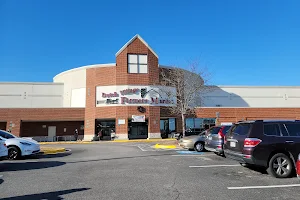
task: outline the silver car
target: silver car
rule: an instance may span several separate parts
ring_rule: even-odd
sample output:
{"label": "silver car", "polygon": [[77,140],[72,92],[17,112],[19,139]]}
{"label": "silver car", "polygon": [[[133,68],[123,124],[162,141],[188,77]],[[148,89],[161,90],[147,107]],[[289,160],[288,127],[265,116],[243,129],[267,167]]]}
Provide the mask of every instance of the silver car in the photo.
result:
{"label": "silver car", "polygon": [[179,145],[185,149],[192,150],[194,150],[198,152],[202,152],[204,150],[205,138],[206,138],[205,131],[204,131],[198,135],[194,135],[182,138],[179,141]]}

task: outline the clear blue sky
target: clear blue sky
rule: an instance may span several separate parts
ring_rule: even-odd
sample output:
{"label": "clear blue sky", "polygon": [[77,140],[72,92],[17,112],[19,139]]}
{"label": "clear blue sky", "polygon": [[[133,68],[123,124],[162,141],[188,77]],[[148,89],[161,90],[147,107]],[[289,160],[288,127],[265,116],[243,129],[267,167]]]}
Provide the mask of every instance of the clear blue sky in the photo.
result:
{"label": "clear blue sky", "polygon": [[170,65],[178,65],[185,67],[188,60],[198,60],[201,66],[207,68],[211,75],[210,83],[221,85],[300,85],[300,1],[254,0],[195,0],[191,1],[175,0],[129,0],[125,1],[103,0],[0,0],[0,81],[28,81],[51,82],[54,75],[66,70],[85,65],[115,62],[115,53],[132,37],[136,34],[140,34],[156,52],[159,56],[159,64]]}

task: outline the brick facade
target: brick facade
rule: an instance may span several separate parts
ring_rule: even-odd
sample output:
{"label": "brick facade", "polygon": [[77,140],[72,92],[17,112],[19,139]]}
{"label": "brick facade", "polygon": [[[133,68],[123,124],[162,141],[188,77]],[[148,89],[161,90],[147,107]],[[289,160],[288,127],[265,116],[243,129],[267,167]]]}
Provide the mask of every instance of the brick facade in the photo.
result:
{"label": "brick facade", "polygon": [[199,108],[197,109],[196,110],[196,117],[203,118],[215,118],[216,116],[216,112],[219,112],[219,122],[236,122],[242,120],[247,120],[268,119],[300,119],[300,108]]}
{"label": "brick facade", "polygon": [[[6,130],[10,129],[13,134],[17,136],[22,136],[20,135],[21,125],[21,121],[84,121],[84,108],[10,108],[8,109],[0,109],[0,121],[5,122],[6,122]],[[10,126],[13,125],[13,127]]]}
{"label": "brick facade", "polygon": [[79,135],[84,135],[84,130],[81,129],[81,126],[84,125],[84,121],[56,121],[48,122],[50,121],[46,121],[44,122],[22,122],[21,125],[21,136],[24,137],[44,136],[48,136],[48,127],[51,126],[56,126],[56,136],[73,136],[74,134],[75,129],[77,129]]}
{"label": "brick facade", "polygon": [[[134,115],[142,115],[137,109],[137,106],[120,106],[100,107],[96,107],[96,86],[123,85],[157,85],[159,82],[159,74],[158,59],[152,51],[138,38],[137,38],[129,44],[116,58],[116,66],[95,68],[87,69],[86,74],[87,78],[86,83],[87,90],[85,116],[85,133],[90,139],[95,133],[95,119],[114,119],[116,122],[116,134],[123,135],[128,134],[128,120]],[[148,56],[148,74],[132,74],[128,73],[128,54],[144,54]],[[148,133],[160,133],[159,121],[160,119],[160,107],[145,106],[147,113],[143,113],[148,121]],[[125,119],[125,124],[117,125],[118,119]]]}

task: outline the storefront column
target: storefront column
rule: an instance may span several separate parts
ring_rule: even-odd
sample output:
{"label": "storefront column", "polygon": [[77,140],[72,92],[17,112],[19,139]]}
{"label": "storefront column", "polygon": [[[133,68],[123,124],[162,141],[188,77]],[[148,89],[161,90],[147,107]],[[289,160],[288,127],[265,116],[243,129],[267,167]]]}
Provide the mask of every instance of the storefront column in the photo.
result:
{"label": "storefront column", "polygon": [[128,140],[128,119],[126,118],[117,118],[116,121],[116,136],[115,140]]}
{"label": "storefront column", "polygon": [[95,119],[86,119],[84,123],[84,141],[92,141],[93,137],[94,139],[95,133]]}
{"label": "storefront column", "polygon": [[160,127],[160,107],[149,107],[149,111],[148,126],[148,139],[157,138],[161,138]]}
{"label": "storefront column", "polygon": [[6,131],[8,131],[8,130],[14,135],[19,137],[20,136],[20,132],[21,120],[19,119],[11,119],[13,120],[8,120],[6,124]]}

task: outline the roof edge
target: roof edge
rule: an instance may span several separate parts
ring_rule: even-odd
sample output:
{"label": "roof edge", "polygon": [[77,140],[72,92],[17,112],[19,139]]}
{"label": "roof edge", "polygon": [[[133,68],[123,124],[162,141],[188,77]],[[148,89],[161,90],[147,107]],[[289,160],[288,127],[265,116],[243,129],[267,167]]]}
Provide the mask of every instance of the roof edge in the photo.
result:
{"label": "roof edge", "polygon": [[60,76],[67,73],[79,70],[91,68],[106,67],[115,67],[116,65],[116,63],[108,63],[106,64],[96,64],[83,66],[67,70],[62,72],[58,74],[53,77],[53,80],[59,76]]}
{"label": "roof edge", "polygon": [[138,34],[137,34],[127,42],[115,55],[116,57],[122,52],[123,52],[124,49],[131,44],[134,40],[138,38],[145,46],[147,46],[148,49],[158,58],[159,58],[157,54],[155,52],[142,37]]}
{"label": "roof edge", "polygon": [[275,86],[269,85],[270,86],[266,85],[256,86],[257,85],[250,86],[252,85],[216,85],[217,87],[224,88],[300,88],[300,86],[279,86],[273,85]]}

